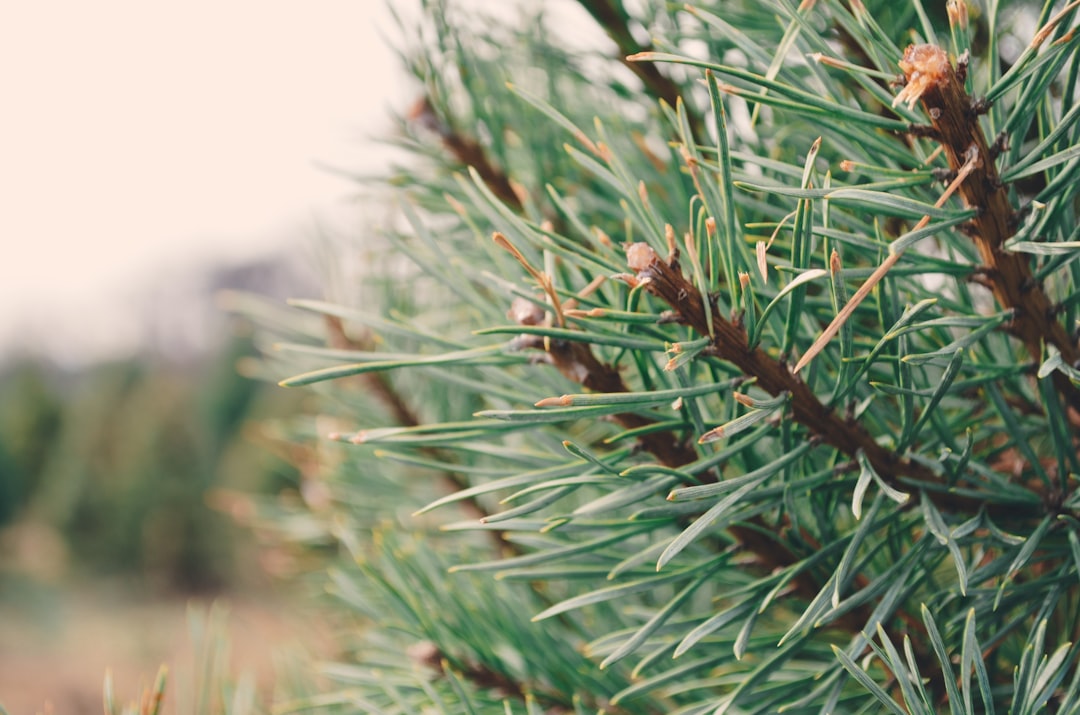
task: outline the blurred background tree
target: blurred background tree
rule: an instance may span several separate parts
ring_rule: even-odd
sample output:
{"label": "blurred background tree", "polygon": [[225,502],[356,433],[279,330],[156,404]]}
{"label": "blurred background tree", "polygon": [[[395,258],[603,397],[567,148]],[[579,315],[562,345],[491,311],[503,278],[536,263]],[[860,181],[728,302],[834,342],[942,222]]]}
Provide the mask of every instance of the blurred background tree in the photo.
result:
{"label": "blurred background tree", "polygon": [[[134,593],[167,595],[223,592],[243,587],[262,577],[251,548],[252,535],[221,510],[230,503],[213,497],[223,489],[272,494],[297,485],[297,471],[287,460],[268,448],[268,419],[300,409],[304,397],[280,391],[242,374],[237,366],[254,352],[249,325],[224,319],[217,305],[217,294],[232,287],[282,296],[308,285],[310,278],[294,258],[271,257],[219,268],[199,277],[181,303],[162,301],[152,316],[143,350],[107,361],[87,363],[34,353],[9,354],[0,369],[0,540],[5,546],[0,562],[0,584],[70,588],[70,584],[118,580]],[[193,346],[185,341],[183,327],[191,323],[207,330]]]}
{"label": "blurred background tree", "polygon": [[199,593],[239,586],[255,574],[237,558],[237,539],[248,541],[228,517],[208,505],[207,492],[214,487],[276,492],[296,482],[296,470],[258,443],[257,424],[298,404],[298,400],[238,374],[236,361],[250,349],[250,342],[238,337],[202,360],[185,365],[171,364],[165,356],[136,358],[91,366],[74,373],[33,358],[8,366],[0,380],[0,483],[4,489],[0,507],[0,532],[8,545],[2,573],[7,580],[21,571],[75,579],[123,577],[164,592]]}

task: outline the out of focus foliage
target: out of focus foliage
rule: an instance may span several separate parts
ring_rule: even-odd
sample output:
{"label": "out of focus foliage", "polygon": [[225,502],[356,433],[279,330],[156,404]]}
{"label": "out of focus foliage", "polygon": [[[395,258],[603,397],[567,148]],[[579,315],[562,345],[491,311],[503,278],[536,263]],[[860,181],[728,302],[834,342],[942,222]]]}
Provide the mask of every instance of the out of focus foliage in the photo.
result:
{"label": "out of focus foliage", "polygon": [[52,580],[66,576],[135,576],[156,588],[196,591],[232,585],[245,576],[236,557],[236,540],[245,537],[226,516],[208,504],[209,490],[227,487],[247,491],[278,491],[295,483],[295,469],[266,449],[260,434],[268,416],[297,409],[298,397],[239,375],[235,364],[249,348],[246,340],[236,339],[211,356],[190,364],[177,364],[162,357],[141,357],[95,365],[72,373],[37,359],[20,359],[0,372],[0,579],[21,575]]}

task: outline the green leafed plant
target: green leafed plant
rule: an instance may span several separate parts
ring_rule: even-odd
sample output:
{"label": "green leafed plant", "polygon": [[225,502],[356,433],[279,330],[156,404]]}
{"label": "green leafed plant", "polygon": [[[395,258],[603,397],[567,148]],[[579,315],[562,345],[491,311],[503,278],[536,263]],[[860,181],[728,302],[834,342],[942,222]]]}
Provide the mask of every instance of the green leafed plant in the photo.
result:
{"label": "green leafed plant", "polygon": [[[322,451],[301,487],[306,501],[276,515],[281,530],[301,541],[346,546],[329,579],[347,628],[342,659],[321,669],[338,686],[284,708],[376,713],[1080,713],[1076,641],[1080,628],[1078,250],[1078,3],[863,1],[731,0],[687,6],[583,0],[554,23],[542,12],[514,27],[429,1],[418,41],[404,57],[424,92],[398,139],[415,157],[389,180],[402,219],[364,247],[367,266],[358,285],[280,315],[259,303],[269,375],[321,394],[319,422],[299,421],[293,439]],[[576,46],[561,39],[566,26],[593,28]]]}

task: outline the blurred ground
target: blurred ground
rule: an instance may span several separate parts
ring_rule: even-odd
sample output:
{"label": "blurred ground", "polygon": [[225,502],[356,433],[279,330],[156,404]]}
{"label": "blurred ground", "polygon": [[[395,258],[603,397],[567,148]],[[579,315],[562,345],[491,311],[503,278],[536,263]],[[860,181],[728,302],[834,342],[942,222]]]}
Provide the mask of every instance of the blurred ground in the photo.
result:
{"label": "blurred ground", "polygon": [[[299,414],[300,395],[240,376],[235,365],[252,351],[247,339],[238,336],[205,355],[182,362],[152,353],[71,370],[32,355],[0,366],[0,702],[11,715],[101,713],[105,669],[112,668],[118,702],[135,701],[163,662],[170,664],[169,697],[193,689],[190,673],[196,661],[188,631],[188,594],[229,593],[231,617],[223,634],[233,641],[233,675],[252,669],[261,686],[260,703],[271,703],[273,654],[312,630],[300,624],[297,608],[273,591],[292,573],[275,549],[262,545],[252,525],[237,526],[234,512],[243,494],[267,498],[297,491],[298,471],[265,427],[274,419]],[[206,613],[210,599],[194,603]]]}
{"label": "blurred ground", "polygon": [[[40,712],[61,715],[99,715],[102,711],[102,685],[106,668],[111,669],[118,701],[134,701],[144,687],[151,685],[161,663],[169,664],[170,674],[166,713],[175,713],[174,698],[179,688],[191,688],[191,669],[196,661],[188,626],[189,605],[205,614],[211,602],[204,600],[151,600],[126,594],[121,585],[100,585],[69,591],[34,589],[0,593],[0,702],[11,715],[35,715]],[[312,644],[315,632],[287,599],[263,593],[233,596],[217,602],[226,605],[229,613],[227,634],[231,642],[232,673],[252,672],[258,684],[259,703],[269,704],[273,687],[273,661],[276,656]]]}

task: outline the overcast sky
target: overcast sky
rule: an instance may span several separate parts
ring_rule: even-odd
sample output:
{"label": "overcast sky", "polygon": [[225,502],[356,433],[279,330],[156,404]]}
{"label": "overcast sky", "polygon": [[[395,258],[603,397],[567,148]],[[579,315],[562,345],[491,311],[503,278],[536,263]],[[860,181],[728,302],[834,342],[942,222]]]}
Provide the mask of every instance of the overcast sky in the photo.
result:
{"label": "overcast sky", "polygon": [[28,344],[65,345],[92,356],[122,349],[136,339],[134,305],[147,288],[164,285],[216,260],[241,260],[292,242],[302,260],[304,243],[318,221],[350,221],[343,209],[354,188],[317,168],[318,162],[365,169],[374,154],[364,137],[387,132],[390,106],[400,108],[410,100],[410,89],[378,31],[392,28],[382,0],[188,0],[179,4],[134,0],[7,2],[0,14],[0,84],[4,105],[0,129],[0,240],[6,251],[0,263],[0,354]]}

